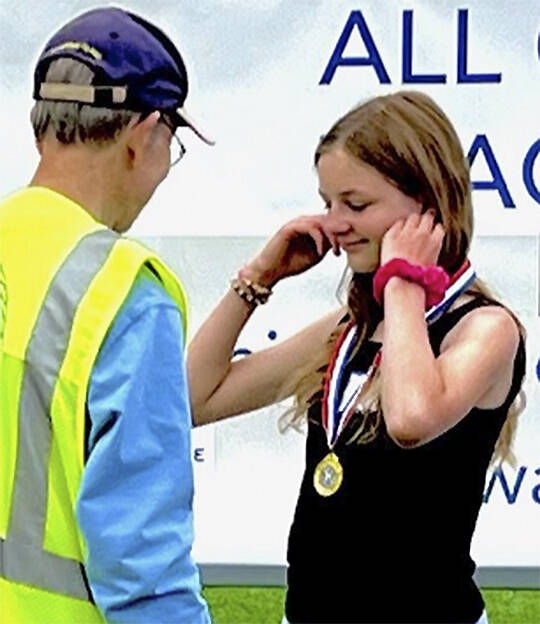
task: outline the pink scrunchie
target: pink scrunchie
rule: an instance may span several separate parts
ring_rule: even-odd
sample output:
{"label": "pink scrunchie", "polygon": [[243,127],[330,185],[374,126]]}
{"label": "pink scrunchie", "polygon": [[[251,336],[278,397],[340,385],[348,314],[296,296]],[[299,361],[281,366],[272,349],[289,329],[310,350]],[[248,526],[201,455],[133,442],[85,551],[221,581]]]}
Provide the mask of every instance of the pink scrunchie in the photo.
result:
{"label": "pink scrunchie", "polygon": [[373,293],[376,300],[379,304],[382,303],[384,288],[391,277],[397,276],[410,282],[415,283],[423,287],[426,297],[426,310],[437,304],[444,298],[445,293],[450,281],[449,277],[445,270],[441,267],[433,265],[424,266],[420,265],[413,265],[406,260],[401,258],[394,258],[378,268],[373,281]]}

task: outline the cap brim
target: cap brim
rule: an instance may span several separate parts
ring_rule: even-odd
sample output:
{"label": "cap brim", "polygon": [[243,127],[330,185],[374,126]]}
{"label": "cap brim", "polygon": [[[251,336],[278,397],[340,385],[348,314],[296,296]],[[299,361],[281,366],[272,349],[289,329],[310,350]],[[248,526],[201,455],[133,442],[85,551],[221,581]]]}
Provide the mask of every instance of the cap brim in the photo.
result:
{"label": "cap brim", "polygon": [[208,136],[201,128],[199,124],[192,118],[183,107],[181,107],[175,110],[182,121],[181,125],[185,125],[191,128],[199,138],[209,145],[215,145],[215,141]]}

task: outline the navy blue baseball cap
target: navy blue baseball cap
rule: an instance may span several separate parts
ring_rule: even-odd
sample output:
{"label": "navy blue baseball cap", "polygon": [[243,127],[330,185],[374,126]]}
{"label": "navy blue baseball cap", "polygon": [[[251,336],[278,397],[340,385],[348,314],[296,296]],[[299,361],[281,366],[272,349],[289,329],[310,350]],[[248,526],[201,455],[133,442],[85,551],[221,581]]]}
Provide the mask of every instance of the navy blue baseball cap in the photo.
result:
{"label": "navy blue baseball cap", "polygon": [[[34,76],[34,99],[78,102],[98,107],[117,108],[145,113],[157,110],[167,113],[175,125],[189,127],[207,144],[215,144],[186,111],[184,105],[188,92],[188,78],[186,68],[180,53],[172,42],[160,29],[139,16],[119,8],[108,7],[95,9],[78,16],[60,29],[48,42],[38,60]],[[45,81],[50,62],[60,58],[72,58],[85,64],[93,71],[94,77],[91,85],[79,85],[71,83],[53,83]]]}

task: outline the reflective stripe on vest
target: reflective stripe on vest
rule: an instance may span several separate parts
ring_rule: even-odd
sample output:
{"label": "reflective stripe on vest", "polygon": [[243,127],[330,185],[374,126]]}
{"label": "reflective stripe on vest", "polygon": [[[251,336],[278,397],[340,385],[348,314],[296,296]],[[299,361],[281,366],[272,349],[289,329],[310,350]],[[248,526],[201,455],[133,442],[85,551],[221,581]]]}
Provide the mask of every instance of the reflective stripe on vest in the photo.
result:
{"label": "reflective stripe on vest", "polygon": [[91,600],[82,565],[78,561],[49,553],[43,549],[47,500],[47,480],[52,434],[49,412],[54,389],[67,348],[74,318],[78,305],[118,239],[118,235],[108,230],[98,230],[83,237],[68,256],[54,277],[39,312],[26,353],[18,418],[18,447],[10,525],[6,540],[0,540],[0,575],[7,579],[78,598]]}

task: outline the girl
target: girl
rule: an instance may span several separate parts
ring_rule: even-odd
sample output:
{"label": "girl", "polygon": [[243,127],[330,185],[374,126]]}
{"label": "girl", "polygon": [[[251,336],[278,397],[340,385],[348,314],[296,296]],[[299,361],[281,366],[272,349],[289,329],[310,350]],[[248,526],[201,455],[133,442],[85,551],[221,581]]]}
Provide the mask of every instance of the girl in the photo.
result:
{"label": "girl", "polygon": [[[482,597],[472,578],[475,566],[470,556],[470,543],[481,503],[485,474],[492,457],[508,457],[518,411],[516,403],[524,375],[524,330],[514,315],[491,296],[466,259],[472,235],[472,205],[468,166],[452,123],[428,96],[415,92],[401,92],[369,100],[339,119],[321,139],[314,157],[326,214],[296,218],[281,228],[254,259],[241,268],[230,289],[191,342],[188,366],[195,423],[202,424],[263,407],[293,395],[296,401],[288,422],[295,425],[307,417],[306,465],[288,545],[288,584],[285,619],[291,623],[414,622],[487,623]],[[264,304],[279,280],[303,272],[319,262],[329,250],[345,252],[352,273],[346,304],[280,344],[233,362],[229,361],[238,336],[257,304]]]}

